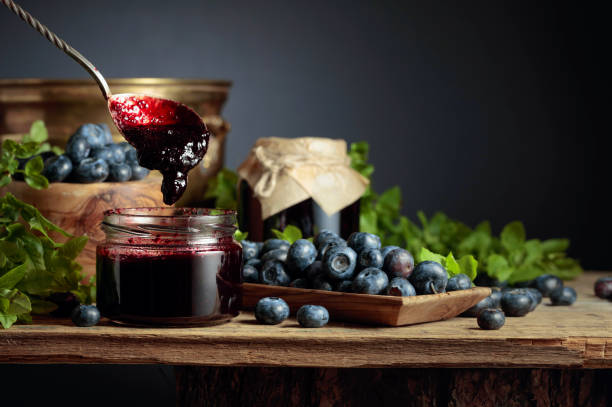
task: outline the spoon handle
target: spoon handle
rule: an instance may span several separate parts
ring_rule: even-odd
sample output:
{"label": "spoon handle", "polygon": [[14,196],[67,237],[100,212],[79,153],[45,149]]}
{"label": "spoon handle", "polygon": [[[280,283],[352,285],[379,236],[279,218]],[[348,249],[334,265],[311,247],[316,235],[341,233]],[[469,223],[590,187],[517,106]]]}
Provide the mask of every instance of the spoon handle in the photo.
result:
{"label": "spoon handle", "polygon": [[111,95],[109,87],[106,81],[102,75],[92,63],[76,50],[69,45],[46,27],[30,14],[18,5],[13,0],[0,0],[1,3],[11,10],[58,48],[74,59],[76,61],[90,74],[97,83],[101,90],[105,99],[108,99]]}

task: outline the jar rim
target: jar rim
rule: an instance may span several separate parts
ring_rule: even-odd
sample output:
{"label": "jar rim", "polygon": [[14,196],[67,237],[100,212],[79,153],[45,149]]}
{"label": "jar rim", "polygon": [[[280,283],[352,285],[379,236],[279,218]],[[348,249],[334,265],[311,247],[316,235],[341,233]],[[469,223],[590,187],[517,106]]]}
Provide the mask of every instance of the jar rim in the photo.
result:
{"label": "jar rim", "polygon": [[132,208],[116,208],[107,210],[103,212],[104,217],[113,215],[118,216],[151,218],[158,218],[171,217],[176,218],[207,217],[213,217],[218,221],[220,217],[226,216],[231,217],[236,216],[237,212],[234,210],[227,209],[205,208],[179,207],[134,207]]}

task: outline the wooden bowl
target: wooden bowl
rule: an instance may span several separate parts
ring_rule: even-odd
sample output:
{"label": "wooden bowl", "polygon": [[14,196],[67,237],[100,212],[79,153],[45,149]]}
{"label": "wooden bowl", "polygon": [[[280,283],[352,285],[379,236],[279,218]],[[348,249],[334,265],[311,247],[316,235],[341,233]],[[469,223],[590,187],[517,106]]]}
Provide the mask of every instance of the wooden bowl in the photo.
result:
{"label": "wooden bowl", "polygon": [[[88,276],[95,275],[96,251],[96,246],[105,239],[105,233],[99,228],[103,217],[103,212],[109,209],[124,207],[141,207],[164,206],[161,191],[161,176],[154,172],[142,181],[93,183],[89,184],[67,183],[51,183],[48,189],[42,190],[34,190],[24,182],[15,181],[0,190],[0,193],[10,192],[19,199],[35,206],[45,217],[73,235],[85,235],[89,236],[89,241],[77,260],[83,267],[84,273]],[[58,234],[52,236],[62,242],[65,238]]]}
{"label": "wooden bowl", "polygon": [[303,305],[307,304],[322,305],[329,311],[331,320],[339,321],[356,322],[377,325],[398,326],[437,321],[452,318],[460,314],[491,294],[491,289],[487,287],[475,287],[471,289],[438,294],[403,297],[359,294],[263,285],[259,284],[243,283],[243,309],[253,309],[258,301],[264,297],[279,297],[286,301],[293,315]]}

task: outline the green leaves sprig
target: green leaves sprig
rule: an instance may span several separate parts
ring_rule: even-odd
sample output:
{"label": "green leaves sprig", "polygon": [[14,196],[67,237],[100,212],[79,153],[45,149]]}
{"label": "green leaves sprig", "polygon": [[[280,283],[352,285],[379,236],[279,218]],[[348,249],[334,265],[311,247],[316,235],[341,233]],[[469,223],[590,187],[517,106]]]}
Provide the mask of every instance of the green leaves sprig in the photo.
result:
{"label": "green leaves sprig", "polygon": [[425,261],[434,261],[439,263],[446,268],[447,272],[449,278],[461,273],[465,274],[473,281],[477,275],[478,262],[472,255],[468,254],[463,256],[457,260],[451,251],[446,257],[440,254],[429,251],[427,248],[423,247],[419,253],[416,259],[418,263]]}
{"label": "green leaves sprig", "polygon": [[[293,225],[287,225],[283,231],[275,229],[271,229],[271,231],[275,236],[277,238],[289,242],[289,244],[293,244],[296,241],[303,238],[303,235],[301,229]],[[313,238],[311,237],[307,239],[312,242]]]}

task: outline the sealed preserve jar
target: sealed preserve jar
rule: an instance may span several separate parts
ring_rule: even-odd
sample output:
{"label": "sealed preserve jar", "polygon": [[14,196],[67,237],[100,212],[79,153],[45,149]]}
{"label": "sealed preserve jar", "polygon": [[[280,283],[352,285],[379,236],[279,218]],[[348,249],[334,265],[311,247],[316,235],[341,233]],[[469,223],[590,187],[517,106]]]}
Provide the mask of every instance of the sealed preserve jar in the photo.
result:
{"label": "sealed preserve jar", "polygon": [[102,227],[106,235],[106,241],[97,247],[97,305],[102,315],[116,322],[140,325],[162,325],[167,326],[206,325],[224,322],[238,315],[242,299],[241,265],[242,247],[233,238],[236,220],[236,212],[228,210],[193,208],[130,208],[105,211]]}

